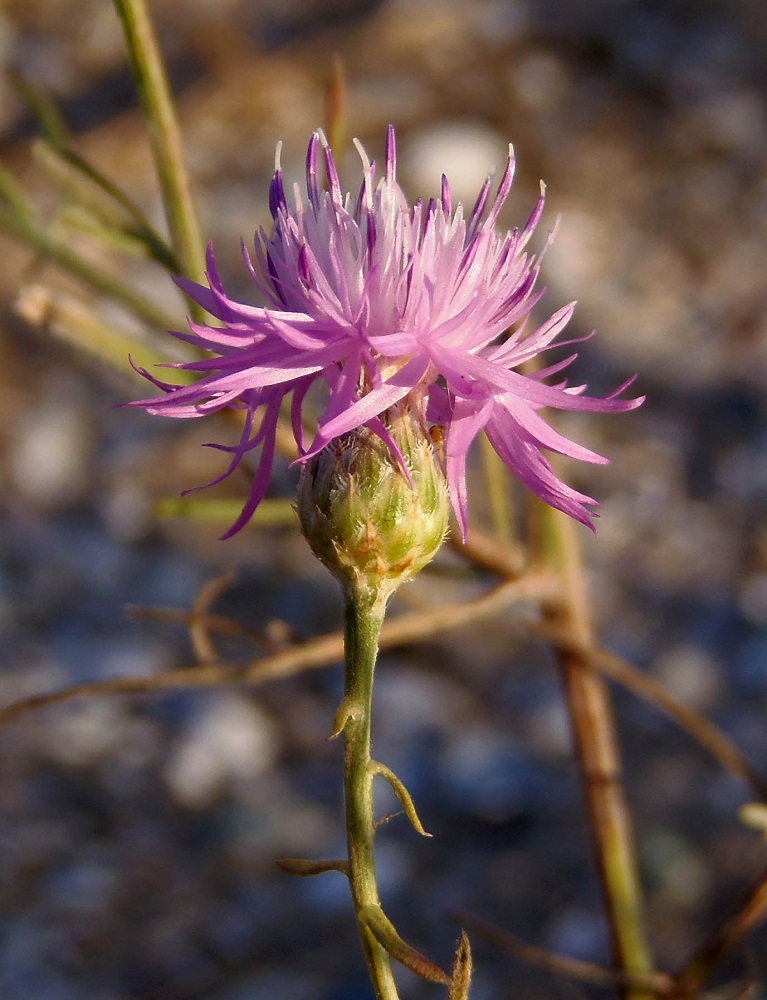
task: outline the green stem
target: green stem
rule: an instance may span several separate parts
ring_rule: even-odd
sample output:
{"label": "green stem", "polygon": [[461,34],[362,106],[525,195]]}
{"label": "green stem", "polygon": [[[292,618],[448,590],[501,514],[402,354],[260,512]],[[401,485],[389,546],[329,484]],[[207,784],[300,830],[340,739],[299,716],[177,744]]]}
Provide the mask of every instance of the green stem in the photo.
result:
{"label": "green stem", "polygon": [[51,143],[57,146],[67,146],[71,140],[71,134],[66,122],[57,105],[45,88],[37,84],[15,68],[11,67],[5,70],[5,74],[11,85],[28,107],[34,116],[41,131]]}
{"label": "green stem", "polygon": [[506,544],[513,542],[515,521],[512,500],[512,485],[508,470],[492,447],[487,437],[483,434],[480,438],[480,445],[484,477],[484,484],[489,503],[492,521],[493,535]]}
{"label": "green stem", "polygon": [[34,159],[50,177],[55,185],[74,203],[75,207],[86,213],[101,224],[96,233],[104,239],[111,234],[116,241],[128,237],[142,244],[145,252],[172,274],[180,273],[181,268],[170,246],[154,229],[145,215],[127,194],[74,150],[40,139],[35,142],[32,150]]}
{"label": "green stem", "polygon": [[[121,19],[139,97],[147,119],[151,146],[159,181],[173,248],[184,275],[196,280],[202,279],[204,268],[201,235],[182,149],[180,130],[161,53],[155,36],[145,0],[114,0],[117,11]],[[201,309],[192,302],[192,314],[201,318]]]}
{"label": "green stem", "polygon": [[[582,784],[612,938],[616,967],[623,972],[637,975],[652,972],[654,967],[645,928],[643,903],[631,819],[621,779],[621,766],[615,724],[609,692],[602,678],[577,654],[565,653],[560,656],[561,675],[581,771]],[[574,523],[562,513],[538,501],[533,510],[539,556],[549,568],[559,573],[563,584],[563,599],[547,608],[546,617],[551,624],[564,628],[579,642],[589,647],[593,641],[586,589]],[[648,1000],[653,994],[643,988],[630,986],[622,991],[626,1000]]]}
{"label": "green stem", "polygon": [[345,692],[336,729],[343,727],[345,738],[344,786],[349,862],[349,878],[353,902],[364,954],[377,1000],[397,1000],[398,996],[387,952],[377,941],[363,917],[366,908],[380,909],[374,854],[373,777],[370,750],[373,679],[380,633],[384,618],[387,596],[383,591],[365,592],[361,590],[346,594],[345,627]]}

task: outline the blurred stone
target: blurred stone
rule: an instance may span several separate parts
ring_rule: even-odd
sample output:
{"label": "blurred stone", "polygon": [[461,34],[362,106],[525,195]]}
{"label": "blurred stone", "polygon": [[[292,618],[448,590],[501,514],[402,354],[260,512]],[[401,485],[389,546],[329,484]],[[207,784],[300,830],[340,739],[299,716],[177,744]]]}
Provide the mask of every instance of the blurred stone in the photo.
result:
{"label": "blurred stone", "polygon": [[725,682],[721,665],[716,658],[703,648],[692,645],[681,645],[664,650],[652,665],[653,672],[672,694],[688,707],[700,712],[707,713],[716,707],[720,700]]}
{"label": "blurred stone", "polygon": [[603,961],[606,949],[606,928],[604,920],[595,913],[574,906],[563,909],[549,925],[546,930],[544,947],[553,952],[572,957],[599,962]]}
{"label": "blurred stone", "polygon": [[278,752],[276,728],[263,711],[240,696],[225,692],[211,694],[197,712],[187,732],[174,749],[164,768],[165,779],[174,798],[185,806],[198,809],[210,804],[231,781],[252,781],[272,766]]}
{"label": "blurred stone", "polygon": [[15,428],[15,439],[10,459],[10,472],[13,484],[20,494],[33,504],[43,507],[63,506],[79,498],[88,487],[87,468],[92,456],[92,432],[88,422],[89,417],[77,398],[67,400],[61,399],[44,402],[38,409],[28,412]]}
{"label": "blurred stone", "polygon": [[442,173],[448,177],[454,204],[461,201],[468,215],[487,176],[494,170],[498,181],[507,155],[508,139],[480,120],[472,121],[454,120],[421,128],[402,142],[401,158],[403,175],[408,178],[407,185],[416,197],[438,197]]}

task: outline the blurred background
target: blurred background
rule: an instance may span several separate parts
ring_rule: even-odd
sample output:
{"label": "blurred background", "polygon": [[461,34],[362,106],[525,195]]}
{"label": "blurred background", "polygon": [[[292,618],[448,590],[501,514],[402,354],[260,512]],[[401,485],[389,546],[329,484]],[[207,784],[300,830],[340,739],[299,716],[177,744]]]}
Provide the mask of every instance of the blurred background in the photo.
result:
{"label": "blurred background", "polygon": [[[562,217],[544,266],[545,315],[578,298],[573,334],[599,333],[582,348],[578,371],[597,395],[635,372],[648,402],[634,414],[614,418],[569,415],[558,426],[613,459],[609,468],[568,468],[568,479],[605,503],[596,540],[582,532],[599,630],[605,645],[657,676],[731,735],[754,766],[767,771],[767,283],[767,17],[762,0],[402,0],[356,3],[334,0],[151,0],[169,66],[206,236],[213,239],[228,289],[256,301],[240,261],[239,240],[267,222],[267,187],[278,138],[287,174],[300,180],[308,135],[322,120],[333,53],[341,56],[348,80],[348,139],[342,160],[344,187],[359,184],[352,135],[380,160],[386,124],[397,125],[401,182],[411,197],[434,194],[444,170],[458,198],[468,203],[513,140],[520,166],[504,222],[523,223],[545,178],[549,197],[541,235]],[[0,996],[41,1000],[361,1000],[369,994],[343,878],[332,874],[302,882],[277,871],[273,859],[284,855],[339,856],[344,852],[338,745],[325,742],[341,685],[337,666],[259,688],[83,700],[26,716],[0,730]],[[41,281],[88,299],[82,289],[0,234],[0,503],[0,615],[3,702],[89,678],[152,674],[194,662],[183,628],[126,615],[126,605],[188,608],[209,578],[236,569],[238,581],[215,607],[252,627],[302,638],[341,625],[340,597],[293,527],[248,531],[223,544],[215,540],[224,525],[156,522],[151,503],[216,475],[221,456],[198,447],[223,429],[113,409],[138,388],[25,322],[15,305],[21,285]],[[374,751],[409,784],[433,840],[421,841],[401,818],[388,824],[377,841],[385,906],[404,936],[446,965],[459,930],[451,910],[466,908],[545,948],[606,963],[607,944],[553,655],[525,637],[517,613],[381,656]],[[616,702],[655,948],[662,968],[676,967],[764,865],[764,844],[735,817],[748,792],[653,709],[617,689]],[[81,153],[118,181],[160,226],[158,191],[115,12],[105,0],[6,0],[0,11],[0,66],[22,71],[57,98]],[[572,996],[586,989],[535,970],[476,938],[475,1000]],[[35,121],[5,77],[0,77],[0,155],[52,219],[56,200],[30,153]],[[159,268],[98,260],[131,270],[146,296],[182,317],[183,305]],[[745,974],[767,983],[764,932],[720,973],[719,984]],[[409,587],[398,608],[460,597],[461,590],[433,572]],[[402,1000],[439,996],[439,989],[402,974]],[[295,472],[282,466],[273,495],[291,496]],[[246,663],[255,647],[232,644],[226,656]],[[99,313],[120,326],[129,321],[104,301]],[[215,494],[237,496],[242,480]]]}

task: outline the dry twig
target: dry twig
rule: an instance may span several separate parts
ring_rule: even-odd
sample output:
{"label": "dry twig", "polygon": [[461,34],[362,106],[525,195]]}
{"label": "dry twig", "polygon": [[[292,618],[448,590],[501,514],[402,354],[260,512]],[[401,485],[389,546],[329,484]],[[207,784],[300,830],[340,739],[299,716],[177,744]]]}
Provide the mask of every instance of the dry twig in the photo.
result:
{"label": "dry twig", "polygon": [[[156,676],[113,678],[74,685],[55,691],[27,697],[0,709],[0,726],[32,710],[82,697],[209,687],[221,684],[258,684],[294,675],[301,670],[324,667],[341,659],[343,652],[343,634],[339,631],[313,639],[270,656],[257,659],[241,668],[219,663],[209,663],[176,669]],[[381,636],[381,649],[411,643],[494,615],[500,610],[518,602],[550,598],[555,591],[555,583],[549,573],[536,572],[516,580],[504,582],[479,598],[457,605],[443,605],[433,610],[395,617],[385,624]]]}
{"label": "dry twig", "polygon": [[694,710],[689,708],[676,699],[662,683],[613,653],[579,641],[565,629],[546,623],[533,625],[534,630],[563,651],[578,657],[585,667],[598,671],[653,705],[672,719],[724,767],[750,784],[760,797],[767,802],[767,781],[748,764],[738,749],[722,731]]}
{"label": "dry twig", "polygon": [[487,940],[514,955],[525,963],[545,970],[553,974],[601,986],[628,986],[666,996],[670,994],[674,984],[672,978],[660,972],[633,974],[607,969],[593,962],[557,954],[530,944],[474,914],[464,911],[453,913],[456,919]]}

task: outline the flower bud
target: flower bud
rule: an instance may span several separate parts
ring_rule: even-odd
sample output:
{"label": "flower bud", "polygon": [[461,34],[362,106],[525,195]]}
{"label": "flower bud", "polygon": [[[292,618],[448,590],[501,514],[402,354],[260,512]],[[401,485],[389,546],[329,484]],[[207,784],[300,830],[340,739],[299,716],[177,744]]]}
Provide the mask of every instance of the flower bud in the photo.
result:
{"label": "flower bud", "polygon": [[298,492],[298,513],[302,530],[316,556],[331,570],[346,591],[392,593],[399,585],[416,575],[434,556],[444,540],[448,523],[447,487],[441,464],[423,422],[406,403],[383,414],[381,419],[400,450],[409,478],[386,443],[371,430],[364,426],[333,441],[304,466]]}

